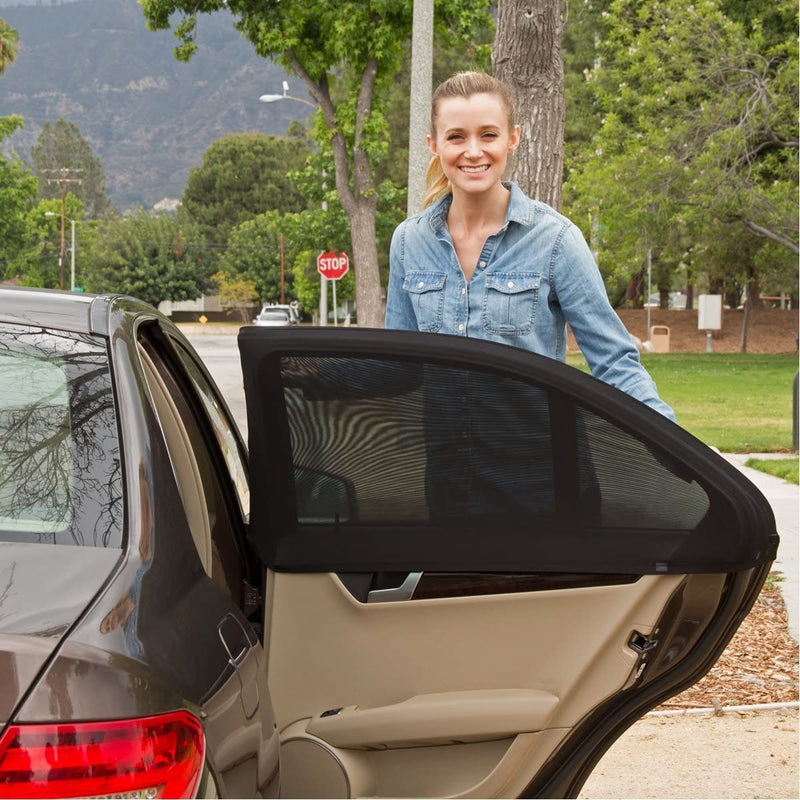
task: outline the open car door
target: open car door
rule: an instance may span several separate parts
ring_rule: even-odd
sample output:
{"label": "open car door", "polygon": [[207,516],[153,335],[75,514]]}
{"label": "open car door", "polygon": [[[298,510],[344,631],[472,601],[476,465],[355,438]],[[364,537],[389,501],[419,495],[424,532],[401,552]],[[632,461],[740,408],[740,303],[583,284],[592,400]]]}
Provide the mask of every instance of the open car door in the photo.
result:
{"label": "open car door", "polygon": [[755,487],[718,455],[679,427],[616,389],[563,364],[503,345],[440,335],[378,330],[244,328],[239,338],[247,400],[252,498],[250,540],[266,566],[265,644],[269,683],[281,738],[282,795],[294,797],[574,797],[603,752],[643,713],[696,681],[712,666],[754,601],[777,551],[772,509]]}

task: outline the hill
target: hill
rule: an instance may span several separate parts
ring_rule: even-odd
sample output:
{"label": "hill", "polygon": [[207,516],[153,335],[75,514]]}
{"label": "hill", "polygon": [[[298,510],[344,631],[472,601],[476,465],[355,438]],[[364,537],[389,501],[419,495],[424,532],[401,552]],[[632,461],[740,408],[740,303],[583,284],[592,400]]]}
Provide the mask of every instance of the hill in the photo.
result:
{"label": "hill", "polygon": [[122,210],[135,205],[150,206],[165,197],[181,197],[189,167],[200,163],[208,144],[227,133],[254,130],[282,135],[293,119],[305,119],[309,107],[288,100],[266,106],[257,102],[260,93],[280,93],[282,80],[289,79],[293,94],[305,97],[300,79],[287,77],[281,67],[255,56],[252,46],[238,35],[227,12],[200,16],[198,24],[198,52],[188,65],[173,57],[174,37],[171,31],[148,32],[137,0],[81,0],[58,5],[21,5],[2,7],[0,15],[19,32],[20,42],[17,59],[0,78],[0,115],[21,114],[26,120],[25,128],[12,136],[9,144],[25,161],[44,123],[62,117],[76,123],[100,159],[108,179],[107,188],[111,201]]}

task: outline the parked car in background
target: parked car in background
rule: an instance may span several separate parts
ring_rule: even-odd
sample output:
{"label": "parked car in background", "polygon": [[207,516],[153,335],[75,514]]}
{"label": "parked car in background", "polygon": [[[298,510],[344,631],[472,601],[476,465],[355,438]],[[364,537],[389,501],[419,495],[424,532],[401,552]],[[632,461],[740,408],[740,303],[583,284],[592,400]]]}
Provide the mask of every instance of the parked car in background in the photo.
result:
{"label": "parked car in background", "polygon": [[151,307],[130,298],[0,288],[0,797],[204,797],[513,796],[574,797],[601,754],[643,713],[700,678],[712,666],[759,592],[777,548],[774,518],[762,494],[725,460],[668,420],[617,390],[563,364],[503,345],[440,335],[365,329],[244,327],[238,337],[248,406],[249,454],[204,364],[175,326]]}
{"label": "parked car in background", "polygon": [[253,321],[255,325],[269,327],[291,325],[299,324],[299,313],[296,306],[288,305],[264,305],[255,319]]}

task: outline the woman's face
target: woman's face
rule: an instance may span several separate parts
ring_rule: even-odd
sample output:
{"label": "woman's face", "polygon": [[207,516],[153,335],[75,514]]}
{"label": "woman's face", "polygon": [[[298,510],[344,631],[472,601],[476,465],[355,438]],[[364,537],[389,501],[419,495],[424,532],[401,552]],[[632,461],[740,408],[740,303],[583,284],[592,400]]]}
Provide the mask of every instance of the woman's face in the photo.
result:
{"label": "woman's face", "polygon": [[520,132],[519,125],[510,129],[508,117],[500,97],[491,93],[481,93],[468,97],[450,97],[439,100],[435,136],[428,136],[428,145],[432,153],[439,157],[441,165],[455,192],[461,191],[471,194],[479,194],[490,190],[502,179],[508,156],[518,145]]}

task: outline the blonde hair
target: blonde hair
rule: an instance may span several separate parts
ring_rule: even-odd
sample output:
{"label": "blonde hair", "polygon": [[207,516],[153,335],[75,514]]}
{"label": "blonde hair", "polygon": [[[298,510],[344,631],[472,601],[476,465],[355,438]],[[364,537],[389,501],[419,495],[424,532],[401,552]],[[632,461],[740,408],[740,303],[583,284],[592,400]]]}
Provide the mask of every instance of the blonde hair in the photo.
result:
{"label": "blonde hair", "polygon": [[[433,139],[436,135],[436,120],[440,103],[443,99],[458,97],[467,99],[476,94],[494,94],[499,97],[507,115],[509,129],[513,128],[515,121],[515,114],[512,95],[507,86],[494,77],[482,72],[465,71],[454,74],[437,87],[433,95],[431,106],[430,134]],[[427,207],[451,191],[450,183],[443,171],[438,156],[432,156],[426,171],[426,192],[422,206]]]}

